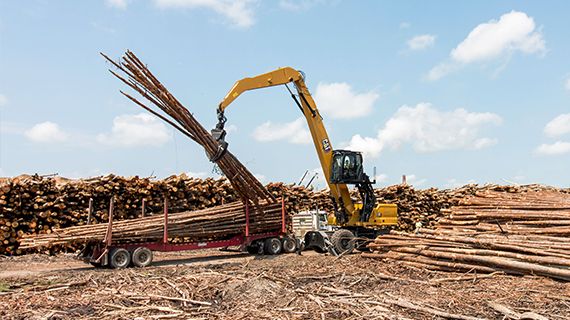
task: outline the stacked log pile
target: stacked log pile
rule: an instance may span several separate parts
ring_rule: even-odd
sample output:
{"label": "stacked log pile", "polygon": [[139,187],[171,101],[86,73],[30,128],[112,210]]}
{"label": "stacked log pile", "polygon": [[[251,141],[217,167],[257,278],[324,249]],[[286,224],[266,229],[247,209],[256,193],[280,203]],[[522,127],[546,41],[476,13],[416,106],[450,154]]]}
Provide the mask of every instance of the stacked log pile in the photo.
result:
{"label": "stacked log pile", "polygon": [[0,182],[0,254],[18,254],[22,251],[18,249],[19,239],[25,234],[50,234],[52,230],[87,224],[90,198],[92,201],[92,224],[106,222],[108,218],[109,201],[113,196],[115,200],[114,220],[120,220],[138,218],[143,215],[143,200],[146,215],[162,214],[164,200],[168,200],[170,212],[190,211],[208,208],[225,203],[230,203],[240,199],[228,182],[223,179],[196,179],[183,174],[156,181],[146,178],[132,177],[128,178],[111,175],[87,180],[72,180],[57,178],[44,178],[37,176],[21,176]]}
{"label": "stacked log pile", "polygon": [[377,238],[370,246],[373,252],[364,255],[368,257],[397,260],[407,264],[435,270],[489,273],[500,271],[511,274],[530,274],[541,275],[563,280],[570,281],[570,195],[567,190],[558,190],[536,186],[505,191],[499,188],[474,191],[476,195],[458,200],[458,205],[443,211],[445,218],[440,219],[435,229],[420,228],[414,233],[393,231],[388,235]]}
{"label": "stacked log pile", "polygon": [[[246,206],[241,202],[229,203],[202,210],[181,212],[168,217],[168,231],[169,239],[176,241],[199,241],[214,240],[237,234],[243,233],[246,225]],[[20,244],[20,249],[26,249],[59,245],[72,245],[76,243],[83,243],[93,241],[102,241],[106,235],[107,224],[77,226],[60,229],[54,229],[51,233],[31,236],[24,236]],[[114,243],[162,239],[164,216],[157,215],[131,220],[125,220],[114,223],[112,236]],[[268,232],[277,231],[281,225],[281,204],[276,202],[260,204],[249,208],[249,218],[250,232]]]}

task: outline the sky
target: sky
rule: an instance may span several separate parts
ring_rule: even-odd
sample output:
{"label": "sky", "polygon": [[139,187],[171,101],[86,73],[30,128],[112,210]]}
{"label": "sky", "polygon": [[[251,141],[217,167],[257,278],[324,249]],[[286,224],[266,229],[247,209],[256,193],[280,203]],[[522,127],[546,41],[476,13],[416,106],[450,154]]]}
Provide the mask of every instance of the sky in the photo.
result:
{"label": "sky", "polygon": [[[372,176],[376,168],[377,187],[399,183],[405,174],[408,182],[419,188],[452,188],[468,183],[524,184],[535,183],[570,187],[570,82],[569,1],[437,1],[257,0],[186,0],[0,1],[0,176],[14,176],[25,173],[52,174],[75,178],[108,174],[164,177],[184,172],[197,177],[216,176],[201,147],[123,97],[118,91],[128,89],[107,71],[111,67],[98,53],[103,52],[117,60],[128,49],[134,52],[208,130],[216,123],[216,107],[236,80],[288,66],[304,71],[309,88],[323,116],[333,148],[363,151],[366,171]],[[312,184],[319,189],[325,184],[305,120],[282,86],[244,93],[227,109],[229,149],[262,181],[298,182],[306,171],[318,176]]]}

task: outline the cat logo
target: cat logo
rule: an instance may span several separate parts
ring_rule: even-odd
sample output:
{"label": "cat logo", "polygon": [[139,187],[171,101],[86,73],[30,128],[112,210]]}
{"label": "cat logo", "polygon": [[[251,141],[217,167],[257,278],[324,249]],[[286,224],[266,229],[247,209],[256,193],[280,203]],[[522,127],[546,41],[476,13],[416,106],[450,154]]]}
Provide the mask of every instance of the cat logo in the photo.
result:
{"label": "cat logo", "polygon": [[322,140],[323,149],[326,153],[327,152],[331,151],[331,146],[329,140],[326,138]]}

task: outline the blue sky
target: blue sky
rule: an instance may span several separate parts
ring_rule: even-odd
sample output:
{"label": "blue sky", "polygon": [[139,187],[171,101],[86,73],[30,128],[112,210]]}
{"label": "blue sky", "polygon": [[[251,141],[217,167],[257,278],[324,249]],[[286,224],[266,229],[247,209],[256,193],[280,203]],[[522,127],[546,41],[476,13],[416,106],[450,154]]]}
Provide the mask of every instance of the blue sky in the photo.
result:
{"label": "blue sky", "polygon": [[[280,1],[214,0],[6,1],[0,1],[0,176],[12,176],[24,173],[57,174],[73,177],[86,177],[109,173],[161,177],[183,172],[201,176],[211,175],[212,167],[198,146],[123,98],[117,90],[126,88],[107,72],[108,66],[99,55],[100,50],[117,59],[125,49],[133,50],[208,129],[215,124],[215,107],[235,81],[286,65],[305,71],[310,89],[324,117],[334,147],[363,150],[368,173],[376,166],[380,186],[398,183],[404,173],[416,187],[451,187],[467,183],[541,183],[568,187],[570,179],[570,43],[568,39],[570,3],[562,1],[477,1],[335,1],[319,0]],[[313,146],[308,142],[305,124],[285,89],[280,87],[245,93],[227,110],[230,150],[264,181],[296,182],[306,170],[318,172],[319,164]],[[318,178],[316,187],[324,185]]]}

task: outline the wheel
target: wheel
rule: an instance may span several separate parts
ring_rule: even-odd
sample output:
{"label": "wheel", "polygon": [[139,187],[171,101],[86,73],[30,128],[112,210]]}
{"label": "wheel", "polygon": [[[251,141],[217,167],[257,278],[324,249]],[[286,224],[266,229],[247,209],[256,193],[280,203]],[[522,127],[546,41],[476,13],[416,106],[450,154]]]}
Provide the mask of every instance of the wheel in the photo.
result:
{"label": "wheel", "polygon": [[150,249],[143,247],[137,247],[132,253],[132,262],[134,266],[139,267],[145,267],[151,264],[153,257],[152,251]]}
{"label": "wheel", "polygon": [[259,247],[255,245],[249,245],[245,247],[247,248],[246,249],[249,254],[253,254],[255,255],[259,254]]}
{"label": "wheel", "polygon": [[282,244],[280,240],[276,238],[270,238],[265,240],[264,246],[264,250],[266,254],[275,255],[280,253],[282,249]]}
{"label": "wheel", "polygon": [[282,240],[282,248],[283,252],[288,253],[293,253],[296,251],[297,247],[297,242],[294,238],[288,237],[284,237]]}
{"label": "wheel", "polygon": [[109,254],[109,265],[113,268],[118,268],[116,269],[124,268],[128,267],[131,261],[131,256],[129,252],[125,249],[121,248],[116,248],[111,250]]}
{"label": "wheel", "polygon": [[355,246],[354,240],[355,236],[350,230],[344,229],[336,230],[331,237],[331,241],[337,254],[341,254],[343,253],[350,254],[354,250]]}

